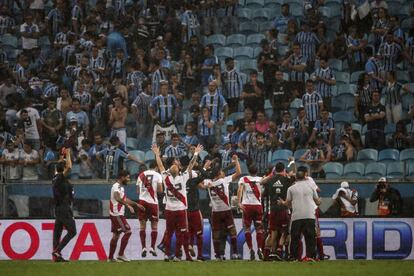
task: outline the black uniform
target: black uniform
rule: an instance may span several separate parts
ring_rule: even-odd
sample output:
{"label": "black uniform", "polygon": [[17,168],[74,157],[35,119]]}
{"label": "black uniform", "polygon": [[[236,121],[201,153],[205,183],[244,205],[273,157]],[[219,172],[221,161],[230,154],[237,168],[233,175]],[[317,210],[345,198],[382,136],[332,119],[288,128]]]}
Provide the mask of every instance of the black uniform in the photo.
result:
{"label": "black uniform", "polygon": [[286,206],[277,204],[277,200],[282,199],[282,200],[286,200],[287,192],[288,188],[292,185],[292,180],[288,177],[277,174],[268,179],[266,185],[263,187],[265,188],[264,195],[268,197],[267,198],[269,203],[269,207],[270,211],[279,211],[288,209]]}
{"label": "black uniform", "polygon": [[[54,177],[52,181],[53,189],[53,193],[55,204],[55,224],[53,236],[53,245],[54,251],[59,252],[64,248],[67,244],[76,234],[76,226],[75,221],[73,217],[72,207],[73,197],[73,187],[62,173],[57,173]],[[61,242],[60,241],[61,236],[63,229],[64,226],[68,232]]]}
{"label": "black uniform", "polygon": [[188,207],[187,211],[189,212],[196,211],[200,209],[199,202],[199,197],[198,184],[204,180],[208,178],[207,172],[203,169],[202,169],[199,176],[194,178],[189,179],[186,186],[187,188],[187,197]]}

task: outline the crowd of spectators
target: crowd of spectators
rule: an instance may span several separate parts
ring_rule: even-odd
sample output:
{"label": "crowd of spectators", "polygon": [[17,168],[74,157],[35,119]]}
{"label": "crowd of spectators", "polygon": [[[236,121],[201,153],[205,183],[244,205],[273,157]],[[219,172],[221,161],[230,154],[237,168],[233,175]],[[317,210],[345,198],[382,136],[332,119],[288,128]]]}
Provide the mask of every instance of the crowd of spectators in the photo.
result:
{"label": "crowd of spectators", "polygon": [[[391,147],[401,150],[413,146],[414,106],[405,115],[402,106],[403,93],[412,93],[409,86],[398,81],[396,72],[400,66],[409,72],[410,82],[414,82],[414,28],[405,34],[400,27],[401,18],[389,14],[386,1],[373,1],[368,15],[360,19],[353,11],[353,1],[343,1],[340,31],[331,40],[326,33],[327,23],[321,12],[325,1],[305,1],[301,18],[291,16],[288,3],[281,5],[281,14],[275,14],[274,23],[260,43],[261,50],[257,58],[257,70],[249,70],[248,76],[240,71],[234,58],[230,57],[221,60],[216,56],[214,44],[202,44],[207,36],[219,33],[230,35],[238,32],[239,22],[239,0],[172,1],[160,0],[144,1],[134,0],[0,1],[0,144],[1,160],[9,179],[35,180],[52,176],[61,148],[73,148],[75,162],[80,166],[79,178],[102,178],[114,176],[127,158],[144,166],[144,161],[127,152],[127,137],[138,138],[138,145],[157,143],[165,158],[176,157],[188,160],[193,154],[195,145],[201,142],[210,157],[220,157],[224,168],[231,162],[231,156],[236,153],[243,161],[256,163],[261,175],[268,171],[269,154],[277,149],[306,150],[300,160],[308,164],[317,176],[323,177],[322,164],[331,161],[345,162],[355,160],[357,151],[365,147],[380,149]],[[336,85],[336,71],[329,66],[330,59],[338,59],[348,64],[346,71],[350,73],[361,71],[355,93],[354,113],[359,123],[368,125],[365,137],[348,122],[338,130],[333,117],[333,91]],[[396,123],[396,133],[387,138],[384,131],[386,123]],[[280,46],[289,47],[288,53],[281,53]],[[293,112],[291,107],[296,101],[301,103]],[[374,44],[369,46],[368,38],[372,36]],[[411,129],[405,128],[411,122]]]}

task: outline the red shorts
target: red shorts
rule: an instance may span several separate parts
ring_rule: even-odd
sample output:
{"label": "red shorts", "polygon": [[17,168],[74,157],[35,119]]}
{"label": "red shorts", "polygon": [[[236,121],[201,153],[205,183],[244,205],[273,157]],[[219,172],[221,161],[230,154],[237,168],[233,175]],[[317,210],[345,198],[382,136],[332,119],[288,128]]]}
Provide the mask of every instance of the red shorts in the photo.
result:
{"label": "red shorts", "polygon": [[214,232],[215,231],[227,230],[235,226],[233,217],[232,213],[229,209],[228,211],[213,211],[211,215],[212,228]]}
{"label": "red shorts", "polygon": [[255,225],[260,224],[262,223],[263,215],[263,210],[261,205],[244,205],[245,209],[242,214],[243,222],[244,227],[249,228],[250,228],[252,221],[253,221]]}
{"label": "red shorts", "polygon": [[271,211],[269,215],[269,230],[274,231],[286,231],[289,227],[290,220],[290,216],[288,212],[288,210],[282,210],[280,211]]}
{"label": "red shorts", "polygon": [[176,211],[165,210],[164,215],[165,215],[166,223],[166,231],[172,233],[175,231],[186,231],[187,229],[187,212],[186,210],[182,210]]}
{"label": "red shorts", "polygon": [[138,218],[140,221],[143,220],[148,220],[152,222],[154,221],[154,222],[158,221],[159,217],[158,216],[158,204],[152,204],[142,200],[139,200],[138,203],[139,204],[145,207],[145,211],[142,211],[140,208],[138,211]]}
{"label": "red shorts", "polygon": [[111,232],[115,233],[131,231],[129,230],[131,229],[127,221],[124,216],[111,216],[110,214],[111,226]]}
{"label": "red shorts", "polygon": [[201,234],[203,233],[203,220],[201,212],[198,210],[196,211],[189,211],[187,212],[188,224],[188,229],[189,231],[192,235]]}

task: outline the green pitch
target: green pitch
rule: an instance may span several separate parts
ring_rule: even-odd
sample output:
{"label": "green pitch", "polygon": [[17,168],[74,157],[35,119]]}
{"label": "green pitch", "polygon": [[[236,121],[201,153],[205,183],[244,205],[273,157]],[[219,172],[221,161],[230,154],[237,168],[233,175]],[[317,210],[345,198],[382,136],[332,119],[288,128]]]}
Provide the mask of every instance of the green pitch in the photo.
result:
{"label": "green pitch", "polygon": [[130,263],[113,263],[86,261],[82,261],[67,263],[53,263],[49,261],[0,261],[0,275],[9,276],[49,276],[59,276],[63,275],[74,276],[92,276],[96,275],[100,276],[109,275],[123,276],[134,275],[140,276],[145,275],[157,276],[210,275],[215,276],[224,275],[226,276],[235,275],[239,276],[244,275],[252,276],[273,275],[283,275],[287,276],[300,275],[316,275],[318,276],[327,275],[331,276],[342,275],[352,276],[357,275],[387,275],[391,276],[398,275],[413,275],[414,267],[414,261],[330,261],[315,263],[296,263],[233,261],[219,262],[215,261],[200,263],[195,262],[191,263],[184,262],[178,263],[166,263],[162,261],[133,261]]}

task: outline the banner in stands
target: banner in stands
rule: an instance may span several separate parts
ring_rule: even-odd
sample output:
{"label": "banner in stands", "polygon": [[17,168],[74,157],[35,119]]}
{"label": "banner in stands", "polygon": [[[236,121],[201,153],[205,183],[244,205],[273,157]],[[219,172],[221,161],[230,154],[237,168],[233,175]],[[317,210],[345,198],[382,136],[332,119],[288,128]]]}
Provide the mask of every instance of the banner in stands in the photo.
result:
{"label": "banner in stands", "polygon": [[[413,242],[414,219],[396,218],[382,219],[362,218],[360,219],[321,219],[320,224],[324,245],[325,253],[331,256],[331,259],[361,259],[365,260],[378,259],[414,259]],[[51,259],[53,232],[54,224],[53,220],[0,220],[0,260],[15,259],[29,259],[38,260]],[[111,236],[109,219],[102,219],[92,220],[80,219],[76,221],[78,234],[63,251],[63,256],[72,260],[106,260]],[[133,260],[141,260],[141,244],[139,238],[139,225],[137,220],[128,220],[133,232],[125,254]],[[214,256],[211,239],[211,230],[209,222],[205,219],[204,226],[204,237],[203,256],[208,259]],[[238,232],[238,245],[239,251],[245,259],[249,257],[242,226],[241,219],[236,219],[236,225]],[[165,227],[165,221],[160,219],[157,243],[162,239]],[[163,259],[163,253],[158,250],[158,257],[148,257],[145,259]],[[150,243],[149,224],[147,230],[147,247]],[[230,247],[228,243],[226,247],[228,257]]]}

